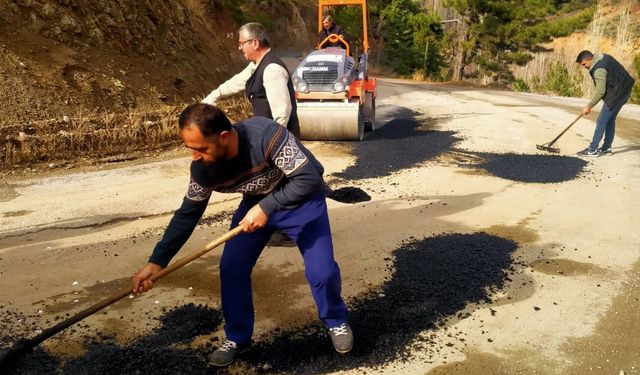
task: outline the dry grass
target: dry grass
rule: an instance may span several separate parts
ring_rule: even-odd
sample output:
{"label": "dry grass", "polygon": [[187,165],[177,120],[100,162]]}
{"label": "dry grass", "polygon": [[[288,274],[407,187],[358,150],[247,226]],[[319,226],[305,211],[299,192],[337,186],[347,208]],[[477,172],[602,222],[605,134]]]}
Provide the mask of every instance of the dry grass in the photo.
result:
{"label": "dry grass", "polygon": [[593,19],[590,26],[589,33],[589,38],[588,43],[585,49],[594,50],[601,44],[601,39],[603,38],[606,27],[605,6],[606,5],[604,0],[597,0],[597,9],[594,14]]}
{"label": "dry grass", "polygon": [[125,152],[132,149],[152,148],[164,143],[176,142],[176,119],[179,108],[167,106],[154,111],[119,113],[80,112],[68,117],[45,120],[1,130],[8,134],[3,140],[5,146],[1,161],[1,165],[7,165],[65,159],[83,156],[105,156]]}
{"label": "dry grass", "polygon": [[415,71],[414,71],[410,78],[411,80],[416,81],[425,81],[426,79],[426,77],[423,70],[417,70]]}
{"label": "dry grass", "polygon": [[[0,167],[12,167],[34,163],[90,158],[99,160],[108,156],[132,154],[136,152],[162,149],[168,146],[179,144],[177,119],[183,106],[166,106],[150,111],[130,111],[125,113],[103,112],[105,113],[81,111],[71,116],[32,122],[26,125],[14,125],[0,129],[0,141],[3,151],[0,155]],[[250,116],[251,111],[250,104],[242,97],[234,97],[220,102],[220,106],[234,122]]]}
{"label": "dry grass", "polygon": [[[565,53],[563,50],[556,53],[542,53],[535,55],[534,59],[524,67],[514,67],[513,69],[515,78],[524,80],[531,87],[532,91],[545,94],[553,94],[545,89],[545,81],[549,75],[550,71],[554,65],[559,63],[565,66],[570,76],[571,81],[577,82],[577,89],[585,95],[591,95],[593,91],[593,86],[590,80],[586,79],[586,71],[581,70],[580,66],[575,63],[575,57],[573,53]],[[569,50],[573,50],[573,46],[569,46]]]}
{"label": "dry grass", "polygon": [[618,24],[617,28],[617,33],[615,45],[615,48],[619,50],[628,45],[631,41],[631,34],[630,30],[631,22],[630,13],[632,4],[632,0],[626,0],[623,5],[621,10]]}

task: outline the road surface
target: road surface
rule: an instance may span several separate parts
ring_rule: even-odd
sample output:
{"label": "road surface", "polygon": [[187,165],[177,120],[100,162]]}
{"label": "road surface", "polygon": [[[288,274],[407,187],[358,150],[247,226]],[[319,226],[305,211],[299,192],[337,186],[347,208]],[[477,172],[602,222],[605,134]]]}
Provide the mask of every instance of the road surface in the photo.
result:
{"label": "road surface", "polygon": [[[575,118],[586,101],[380,78],[377,129],[366,135],[363,143],[305,142],[325,166],[327,182],[331,188],[356,187],[371,196],[371,201],[352,204],[328,200],[338,263],[342,272],[344,297],[351,302],[383,287],[394,272],[389,263],[405,242],[445,234],[488,234],[517,243],[503,286],[488,288],[488,301],[471,301],[437,325],[419,332],[414,338],[429,337],[428,349],[409,345],[407,357],[372,367],[365,362],[337,369],[344,373],[378,372],[400,374],[471,374],[486,373],[597,374],[640,373],[638,309],[640,305],[640,236],[638,226],[640,171],[640,107],[629,105],[622,110],[613,156],[592,158],[576,177],[555,183],[526,182],[497,176],[481,166],[487,155],[543,155],[534,146],[551,140]],[[31,335],[34,327],[44,329],[66,314],[73,314],[127,285],[132,274],[144,263],[187,189],[189,159],[186,150],[182,156],[166,160],[106,169],[6,181],[0,185],[0,299],[5,310],[25,315],[11,323],[12,335]],[[144,296],[126,299],[87,319],[73,334],[66,332],[47,341],[43,346],[52,353],[68,357],[82,353],[81,336],[98,330],[122,339],[136,337],[152,329],[164,310],[190,302],[219,306],[217,261],[221,250],[216,251],[166,279]],[[295,248],[271,247],[264,252],[254,272],[257,337],[269,337],[276,328],[293,330],[315,320],[315,311]],[[194,251],[227,230],[229,215],[239,200],[238,195],[214,195],[206,217],[180,254]],[[558,143],[562,155],[572,157],[589,143],[596,113],[580,120]],[[538,174],[545,175],[544,165],[535,165]],[[211,335],[222,336],[221,327]],[[191,343],[202,346],[204,338]]]}

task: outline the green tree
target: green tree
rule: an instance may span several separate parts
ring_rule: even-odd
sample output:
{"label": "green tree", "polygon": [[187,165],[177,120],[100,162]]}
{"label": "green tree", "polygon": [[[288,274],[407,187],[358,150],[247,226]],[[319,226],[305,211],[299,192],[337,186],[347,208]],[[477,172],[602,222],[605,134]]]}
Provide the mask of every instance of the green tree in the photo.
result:
{"label": "green tree", "polygon": [[417,0],[393,0],[389,1],[375,0],[369,3],[372,37],[376,39],[378,51],[379,62],[389,67],[396,73],[407,76],[418,70],[423,70],[426,64],[427,75],[436,76],[444,62],[441,52],[443,34],[440,25],[440,20],[437,15],[426,12]]}
{"label": "green tree", "polygon": [[345,34],[344,35],[355,55],[361,53],[362,49],[363,38],[362,11],[360,7],[344,6],[337,6],[329,11],[327,14],[331,14],[335,23],[341,26]]}
{"label": "green tree", "polygon": [[578,97],[582,95],[580,84],[582,77],[576,77],[576,75],[569,71],[566,65],[561,62],[555,62],[548,71],[546,76],[544,85],[545,91],[561,96],[572,97]]}
{"label": "green tree", "polygon": [[[454,79],[462,79],[465,66],[474,63],[480,75],[492,77],[494,81],[508,83],[514,81],[510,68],[512,64],[523,65],[532,59],[532,52],[542,51],[541,44],[550,41],[552,37],[566,35],[577,29],[585,27],[590,21],[594,9],[576,1],[548,0],[445,0],[445,4],[455,8],[461,15],[462,24],[458,37],[455,55],[456,66],[454,70]],[[573,9],[582,6],[582,10],[573,12],[569,15],[561,13],[566,9]],[[570,2],[573,7],[567,7]]]}

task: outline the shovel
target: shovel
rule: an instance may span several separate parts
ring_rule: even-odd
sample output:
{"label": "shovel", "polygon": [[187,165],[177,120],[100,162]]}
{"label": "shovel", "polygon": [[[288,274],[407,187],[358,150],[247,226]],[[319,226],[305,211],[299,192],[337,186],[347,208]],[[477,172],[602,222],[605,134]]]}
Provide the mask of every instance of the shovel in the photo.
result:
{"label": "shovel", "polygon": [[549,152],[555,153],[559,153],[561,149],[554,147],[553,148],[554,143],[580,119],[583,115],[582,113],[572,122],[557,136],[551,141],[547,143],[540,145],[536,145],[537,149]]}
{"label": "shovel", "polygon": [[[0,355],[0,374],[9,369],[14,365],[16,360],[23,354],[30,351],[40,343],[63,330],[89,316],[125,297],[132,293],[132,289],[129,287],[91,306],[69,318],[44,331],[35,337],[18,341],[8,350]],[[155,281],[160,279],[196,259],[242,232],[242,226],[237,227],[207,244],[203,249],[180,259],[152,276],[147,280]]]}

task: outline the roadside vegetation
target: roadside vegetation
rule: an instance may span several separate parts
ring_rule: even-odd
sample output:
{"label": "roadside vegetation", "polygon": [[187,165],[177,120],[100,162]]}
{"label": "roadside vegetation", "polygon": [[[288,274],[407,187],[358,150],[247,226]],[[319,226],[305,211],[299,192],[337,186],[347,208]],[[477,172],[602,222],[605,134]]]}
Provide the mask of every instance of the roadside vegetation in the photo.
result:
{"label": "roadside vegetation", "polygon": [[526,66],[513,68],[516,78],[511,85],[512,89],[516,91],[575,97],[581,97],[590,96],[593,92],[593,85],[587,73],[575,63],[575,56],[579,50],[588,49],[598,52],[610,53],[624,64],[636,81],[630,103],[640,104],[640,67],[638,62],[640,57],[632,47],[640,41],[640,21],[637,16],[633,17],[631,13],[634,6],[634,1],[628,0],[599,0],[592,3],[595,10],[588,26],[577,30],[582,37],[578,39],[580,43],[570,39],[560,48],[546,50],[536,54],[533,59]]}
{"label": "roadside vegetation", "polygon": [[637,54],[634,60],[634,67],[636,74],[636,81],[633,88],[631,102],[634,103],[640,104],[640,54]]}
{"label": "roadside vegetation", "polygon": [[[184,105],[166,105],[154,111],[146,112],[136,110],[120,113],[110,111],[100,112],[81,112],[61,118],[31,122],[28,126],[20,126],[18,130],[7,127],[2,129],[2,134],[13,134],[0,140],[4,147],[0,165],[4,170],[27,164],[46,164],[50,167],[69,166],[70,162],[84,159],[90,162],[115,162],[138,158],[146,153],[176,147],[180,142],[177,132],[177,118]],[[243,97],[236,96],[219,101],[221,106],[232,120],[238,121],[249,116],[251,112],[250,104]]]}
{"label": "roadside vegetation", "polygon": [[[523,92],[531,92],[553,95],[579,97],[590,95],[593,91],[592,85],[575,61],[576,50],[588,48],[598,51],[597,45],[603,41],[612,41],[614,51],[628,51],[640,37],[640,23],[631,14],[635,2],[628,0],[516,0],[508,1],[486,0],[481,1],[459,0],[444,0],[444,7],[436,8],[439,2],[404,0],[380,1],[372,0],[369,4],[374,62],[392,73],[417,80],[450,81],[467,81],[482,85],[495,85]],[[554,39],[571,36],[574,32],[588,35],[589,46],[575,44],[566,46],[566,51],[554,51],[549,44]],[[337,11],[336,18],[347,25],[357,22],[357,17]],[[638,79],[630,103],[640,103],[640,79]],[[640,75],[637,56],[631,72],[637,79]],[[625,57],[611,51],[618,59]]]}

